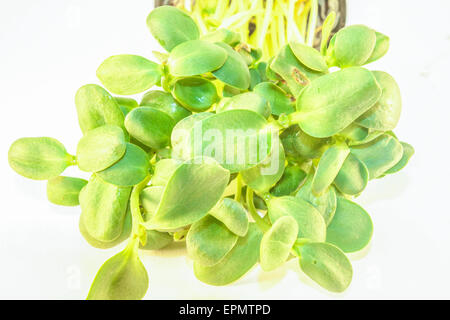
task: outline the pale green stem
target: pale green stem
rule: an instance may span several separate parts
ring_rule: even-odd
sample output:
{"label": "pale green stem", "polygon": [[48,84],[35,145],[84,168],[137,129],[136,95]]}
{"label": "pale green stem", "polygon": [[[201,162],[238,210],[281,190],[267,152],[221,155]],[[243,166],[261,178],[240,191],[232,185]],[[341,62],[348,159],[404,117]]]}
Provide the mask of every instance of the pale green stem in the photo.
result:
{"label": "pale green stem", "polygon": [[132,218],[132,237],[140,238],[142,243],[143,230],[144,231],[146,230],[142,228],[142,223],[144,223],[140,207],[140,195],[142,191],[148,184],[152,176],[148,175],[142,182],[134,187],[131,193],[130,200],[130,206]]}
{"label": "pale green stem", "polygon": [[223,16],[226,11],[229,0],[219,0],[213,18],[218,21],[221,21]]}
{"label": "pale green stem", "polygon": [[254,205],[254,203],[253,199],[254,193],[252,189],[248,186],[247,187],[246,197],[246,201],[248,208],[248,210],[250,214],[255,221],[256,225],[260,228],[263,233],[267,232],[270,228],[270,225],[266,223],[262,217],[260,217]]}
{"label": "pale green stem", "polygon": [[273,4],[274,0],[266,0],[266,5],[264,18],[262,26],[262,30],[258,40],[258,46],[259,48],[263,47],[266,36],[272,15]]}
{"label": "pale green stem", "polygon": [[308,33],[307,39],[307,43],[309,46],[313,46],[314,42],[315,35],[317,22],[318,8],[318,0],[311,0],[311,8],[309,16]]}
{"label": "pale green stem", "polygon": [[288,115],[288,123],[289,127],[291,125],[297,124],[303,119],[304,115],[300,112],[297,111],[297,112],[292,113]]}
{"label": "pale green stem", "polygon": [[240,174],[238,174],[238,176],[236,178],[236,188],[235,201],[240,202],[241,202],[242,190],[243,184],[242,182],[242,178]]}

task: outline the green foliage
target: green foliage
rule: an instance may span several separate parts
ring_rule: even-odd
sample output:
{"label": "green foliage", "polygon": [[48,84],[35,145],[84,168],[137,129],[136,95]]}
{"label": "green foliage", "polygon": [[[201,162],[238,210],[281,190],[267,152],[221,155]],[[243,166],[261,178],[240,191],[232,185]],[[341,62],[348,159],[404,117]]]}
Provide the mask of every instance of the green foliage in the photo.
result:
{"label": "green foliage", "polygon": [[265,271],[270,271],[275,269],[285,263],[297,238],[298,230],[298,226],[295,219],[290,216],[283,216],[274,223],[270,230],[265,233],[261,241],[260,254],[260,260],[261,268]]}
{"label": "green foliage", "polygon": [[[110,249],[128,240],[126,248],[104,263],[93,283],[87,299],[142,299],[148,288],[148,275],[138,255],[138,250],[162,250],[173,242],[185,242],[188,254],[194,261],[194,272],[199,281],[218,286],[227,285],[239,279],[259,262],[264,272],[276,269],[292,256],[297,257],[304,273],[327,290],[341,293],[350,285],[353,270],[345,254],[363,249],[371,240],[373,226],[369,213],[352,201],[366,189],[369,180],[398,172],[407,165],[414,153],[414,148],[405,142],[400,142],[392,131],[399,122],[402,106],[399,86],[389,74],[361,67],[384,56],[389,48],[389,38],[363,25],[349,26],[332,35],[337,14],[331,13],[324,22],[319,52],[312,47],[316,29],[317,1],[306,4],[296,19],[285,14],[298,9],[283,5],[280,1],[231,1],[195,1],[192,17],[183,9],[165,6],[153,10],[147,18],[147,24],[152,34],[167,52],[155,52],[159,64],[137,55],[116,55],[105,60],[97,70],[98,77],[107,90],[96,84],[85,85],[76,92],[75,101],[79,124],[83,134],[78,144],[76,157],[69,154],[61,143],[51,138],[22,138],[12,144],[8,154],[9,163],[13,170],[30,179],[47,180],[47,197],[54,205],[81,206],[79,229],[84,239],[95,248]],[[73,165],[92,174],[89,180],[60,176],[66,168]],[[144,92],[139,104],[134,97],[123,97]],[[256,29],[249,34],[248,26],[256,24]]]}
{"label": "green foliage", "polygon": [[97,76],[106,88],[113,93],[121,95],[130,95],[142,92],[152,87],[160,81],[162,74],[162,69],[158,64],[136,55],[117,55],[109,58],[103,62],[97,71]]}
{"label": "green foliage", "polygon": [[338,197],[337,202],[337,208],[333,219],[327,229],[327,242],[335,245],[345,252],[355,252],[364,248],[369,242],[372,236],[373,230],[373,226],[371,218],[365,210],[355,203],[342,197]]}
{"label": "green foliage", "polygon": [[111,258],[104,263],[98,272],[91,286],[87,299],[90,300],[139,300],[143,298],[147,291],[149,281],[147,272],[138,255],[137,248],[137,241],[133,240],[124,250]]}
{"label": "green foliage", "polygon": [[313,280],[326,289],[332,292],[342,292],[347,289],[351,282],[353,274],[353,270],[350,262],[343,252],[333,245],[325,243],[306,243],[306,244],[298,246],[300,269]]}
{"label": "green foliage", "polygon": [[57,205],[66,206],[79,206],[79,196],[80,192],[84,186],[88,183],[86,180],[78,178],[60,176],[55,178],[49,179],[47,183],[47,197],[50,202]]}
{"label": "green foliage", "polygon": [[11,168],[19,174],[27,178],[35,180],[47,180],[58,176],[68,167],[74,163],[74,157],[68,154],[65,148],[60,142],[55,139],[46,137],[42,137],[40,138],[22,138],[15,141],[11,146],[8,153],[8,161]]}

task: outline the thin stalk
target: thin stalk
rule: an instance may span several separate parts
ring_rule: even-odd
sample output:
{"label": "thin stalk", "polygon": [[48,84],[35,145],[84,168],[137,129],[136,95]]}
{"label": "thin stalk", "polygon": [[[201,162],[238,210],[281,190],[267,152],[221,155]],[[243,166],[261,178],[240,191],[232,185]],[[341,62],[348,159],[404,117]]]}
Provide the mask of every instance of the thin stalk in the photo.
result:
{"label": "thin stalk", "polygon": [[262,29],[258,39],[258,46],[259,48],[263,47],[263,46],[266,36],[272,15],[273,4],[274,0],[266,0],[266,5],[264,18],[263,23],[261,29]]}
{"label": "thin stalk", "polygon": [[248,186],[247,187],[246,197],[246,201],[248,208],[248,210],[250,214],[255,221],[256,224],[264,234],[266,232],[270,229],[270,225],[266,223],[263,218],[260,217],[254,205],[253,197],[254,193],[252,189]]}
{"label": "thin stalk", "polygon": [[225,12],[229,1],[227,0],[219,0],[213,18],[214,19],[218,21],[221,21]]}
{"label": "thin stalk", "polygon": [[288,115],[288,124],[289,126],[292,125],[299,123],[303,118],[303,114],[300,112],[295,112]]}
{"label": "thin stalk", "polygon": [[140,206],[140,195],[142,191],[147,185],[151,178],[149,174],[142,182],[134,187],[131,193],[130,200],[130,206],[132,218],[132,238],[139,238],[142,244],[145,245],[146,241],[146,236],[145,229],[142,225],[144,222],[141,211]]}
{"label": "thin stalk", "polygon": [[236,188],[235,201],[240,203],[241,202],[242,194],[242,186],[243,188],[242,178],[240,174],[238,174],[238,176],[236,178]]}
{"label": "thin stalk", "polygon": [[307,43],[309,46],[313,46],[316,29],[317,22],[318,8],[318,0],[311,0],[311,8],[309,16],[308,33],[307,39]]}

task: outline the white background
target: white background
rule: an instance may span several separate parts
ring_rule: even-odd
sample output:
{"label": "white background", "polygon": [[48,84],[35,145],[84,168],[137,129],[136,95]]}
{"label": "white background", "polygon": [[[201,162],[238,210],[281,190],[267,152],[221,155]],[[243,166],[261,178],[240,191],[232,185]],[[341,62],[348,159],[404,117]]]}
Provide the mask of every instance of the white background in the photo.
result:
{"label": "white background", "polygon": [[[192,265],[179,247],[159,253],[142,253],[142,259],[149,272],[150,286],[146,299],[283,299],[450,298],[450,211],[449,207],[450,191],[449,137],[450,117],[450,23],[448,17],[450,1],[349,0],[348,18],[350,24],[363,23],[391,36],[391,49],[387,56],[370,67],[390,72],[401,85],[404,102],[402,118],[396,132],[399,137],[415,146],[416,154],[406,169],[399,174],[372,182],[358,202],[372,215],[375,227],[372,243],[366,252],[353,257],[354,277],[351,287],[342,295],[333,295],[317,287],[300,272],[295,260],[273,273],[264,273],[258,268],[233,285],[219,288],[207,286],[196,280],[192,272]],[[50,136],[59,139],[73,154],[80,135],[73,98],[77,89],[87,83],[96,83],[95,70],[104,59],[113,54],[129,53],[151,57],[151,51],[157,47],[146,27],[145,21],[154,1],[70,0],[0,0],[0,91],[1,117],[0,170],[1,174],[0,245],[0,298],[53,299],[85,299],[91,282],[102,263],[123,247],[102,251],[89,247],[80,235],[78,229],[79,208],[65,208],[52,205],[46,200],[45,183],[26,180],[15,173],[8,167],[7,154],[9,146],[15,139],[25,136]],[[77,174],[75,169],[65,173]]]}

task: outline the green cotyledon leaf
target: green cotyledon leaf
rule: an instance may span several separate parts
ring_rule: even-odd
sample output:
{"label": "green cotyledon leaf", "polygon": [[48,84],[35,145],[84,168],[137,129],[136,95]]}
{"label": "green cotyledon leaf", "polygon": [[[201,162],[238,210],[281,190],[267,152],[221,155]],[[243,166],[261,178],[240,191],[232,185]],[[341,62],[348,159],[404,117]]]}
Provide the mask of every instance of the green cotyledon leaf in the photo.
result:
{"label": "green cotyledon leaf", "polygon": [[161,149],[169,145],[172,130],[175,125],[175,120],[165,112],[155,108],[145,106],[133,109],[127,116],[125,120],[125,127],[132,137],[149,147],[156,149],[156,150]]}
{"label": "green cotyledon leaf", "polygon": [[214,31],[201,36],[201,40],[209,41],[213,43],[224,43],[229,45],[229,46],[233,47],[240,43],[241,39],[241,35],[239,33],[231,31],[231,30],[221,28]]}
{"label": "green cotyledon leaf", "polygon": [[190,140],[190,134],[193,128],[196,123],[201,121],[214,115],[213,113],[204,112],[202,113],[197,113],[187,117],[177,123],[172,132],[171,136],[172,154],[172,158],[179,160],[188,160],[192,156],[192,152]]}
{"label": "green cotyledon leaf", "polygon": [[365,64],[371,56],[376,44],[376,35],[375,31],[363,25],[352,25],[340,30],[335,34],[332,48],[334,56],[339,67],[343,68],[355,66],[361,66]]}
{"label": "green cotyledon leaf", "polygon": [[366,64],[373,62],[379,59],[385,55],[388,51],[389,49],[390,41],[389,37],[379,32],[376,32],[376,42],[375,47],[370,57],[367,61]]}
{"label": "green cotyledon leaf", "polygon": [[351,263],[342,251],[334,245],[326,243],[315,243],[313,242],[298,246],[297,250],[300,254],[299,261],[300,267],[305,274],[321,286],[330,291],[339,293],[345,291],[351,283],[353,272]]}
{"label": "green cotyledon leaf", "polygon": [[316,138],[309,135],[304,132],[300,129],[298,125],[294,125],[286,129],[280,136],[282,142],[287,155],[292,157],[297,158],[313,159],[321,157],[326,147],[329,142],[329,139]]}
{"label": "green cotyledon leaf", "polygon": [[[140,197],[140,203],[143,210],[142,215],[145,222],[150,220],[156,212],[157,208],[159,204],[165,188],[158,186],[151,186],[146,188],[141,192]],[[140,249],[147,250],[158,250],[162,249],[172,243],[174,239],[170,234],[166,232],[162,232],[155,230],[146,230],[146,238],[147,240],[145,245],[140,244]]]}
{"label": "green cotyledon leaf", "polygon": [[337,206],[336,193],[334,187],[330,186],[327,191],[318,197],[313,194],[312,189],[312,180],[315,174],[309,174],[306,181],[298,191],[296,197],[300,198],[308,202],[316,208],[320,212],[326,223],[328,225],[331,221],[335,213],[336,207]]}
{"label": "green cotyledon leaf", "polygon": [[217,42],[216,45],[222,48],[226,51],[228,55],[227,59],[222,67],[213,72],[213,75],[218,79],[224,83],[230,86],[243,90],[247,90],[250,85],[250,73],[247,65],[245,61],[240,54],[235,51],[232,47],[225,43]]}
{"label": "green cotyledon leaf", "polygon": [[218,113],[229,110],[248,110],[256,112],[262,116],[267,119],[271,113],[270,105],[268,103],[264,98],[257,94],[253,92],[247,92],[236,95],[232,97],[224,103],[222,107],[216,109]]}
{"label": "green cotyledon leaf", "polygon": [[399,162],[403,154],[403,148],[399,141],[391,135],[384,134],[367,144],[355,146],[350,148],[352,154],[354,155],[365,164],[369,172],[369,179],[374,179],[380,176]]}
{"label": "green cotyledon leaf", "polygon": [[102,242],[111,242],[118,238],[122,232],[123,222],[125,218],[129,198],[131,192],[131,188],[123,188],[105,182],[94,174],[86,186],[81,190],[79,198],[82,213],[80,218],[85,229],[90,236],[95,239]]}
{"label": "green cotyledon leaf", "polygon": [[289,45],[285,45],[271,63],[270,68],[282,78],[285,80],[290,91],[294,97],[297,97],[305,86],[306,86],[313,80],[319,77],[324,74],[310,69],[302,64],[296,57],[292,51]]}
{"label": "green cotyledon leaf", "polygon": [[151,90],[144,95],[141,101],[140,106],[145,106],[154,108],[165,112],[175,120],[176,123],[187,117],[192,113],[186,109],[179,104],[173,97],[170,93],[162,91],[156,90]]}
{"label": "green cotyledon leaf", "polygon": [[360,250],[367,246],[371,239],[373,231],[373,224],[371,218],[365,210],[355,203],[342,197],[338,197],[337,202],[337,208],[333,219],[327,229],[327,236],[326,241],[337,246],[346,253],[355,252]]}
{"label": "green cotyledon leaf", "polygon": [[203,112],[211,108],[212,105],[218,102],[219,98],[216,87],[211,81],[200,77],[185,77],[187,78],[182,78],[175,82],[172,93],[176,100],[185,108],[193,112]]}
{"label": "green cotyledon leaf", "polygon": [[403,148],[403,153],[402,158],[397,162],[398,163],[384,173],[387,174],[392,174],[397,172],[404,168],[408,163],[410,159],[414,154],[415,152],[414,148],[409,144],[404,142],[400,142]]}
{"label": "green cotyledon leaf", "polygon": [[361,126],[354,122],[351,124],[346,128],[340,132],[339,132],[338,136],[343,138],[347,140],[349,144],[353,143],[354,142],[359,142],[363,141],[367,138],[369,137],[369,129]]}
{"label": "green cotyledon leaf", "polygon": [[247,213],[243,206],[238,202],[232,199],[228,198],[224,198],[221,202],[212,209],[209,213],[212,216],[223,223],[230,231],[237,235],[242,237],[246,235],[249,225],[249,221]]}
{"label": "green cotyledon leaf", "polygon": [[150,167],[150,160],[146,152],[139,147],[131,143],[127,143],[125,155],[116,163],[110,167],[97,173],[100,178],[107,182],[118,186],[127,187],[133,186],[138,184],[148,176]]}
{"label": "green cotyledon leaf", "polygon": [[117,55],[110,57],[103,62],[97,70],[97,76],[105,87],[112,93],[120,95],[131,95],[143,92],[160,82],[162,74],[162,67],[159,65],[140,56],[134,55]]}
{"label": "green cotyledon leaf", "polygon": [[382,91],[373,74],[369,71],[363,68],[357,67],[352,67],[328,74],[314,80],[303,90],[297,99],[297,113],[291,114],[294,123],[298,122],[302,130],[313,137],[322,138],[329,137],[341,131],[350,125],[354,121],[371,108],[381,97]]}
{"label": "green cotyledon leaf", "polygon": [[148,229],[154,229],[171,230],[186,226],[199,220],[205,216],[216,204],[220,199],[228,183],[230,172],[224,169],[215,161],[211,159],[203,159],[195,158],[182,164],[176,169],[166,185],[161,201],[155,214],[150,221],[145,224]]}
{"label": "green cotyledon leaf", "polygon": [[122,227],[121,231],[120,236],[115,239],[111,241],[105,241],[99,240],[90,235],[84,225],[83,220],[80,216],[79,223],[79,229],[81,234],[87,243],[93,247],[99,249],[104,249],[102,250],[109,249],[115,247],[123,242],[129,238],[131,233],[132,225],[132,221],[130,208],[128,207],[124,221],[121,227]]}
{"label": "green cotyledon leaf", "polygon": [[281,179],[277,183],[270,191],[272,195],[277,197],[286,196],[290,195],[296,191],[305,180],[307,176],[307,174],[303,169],[298,166],[294,165],[288,165],[285,170]]}
{"label": "green cotyledon leaf", "polygon": [[239,172],[254,167],[266,159],[272,149],[272,143],[277,143],[277,132],[270,127],[265,119],[260,115],[252,111],[246,110],[227,110],[202,120],[195,123],[190,133],[190,150],[195,157],[204,156],[216,159],[223,167],[233,173]]}
{"label": "green cotyledon leaf", "polygon": [[350,152],[349,148],[345,145],[335,145],[327,149],[320,159],[313,178],[312,182],[312,186],[311,190],[315,196],[320,196],[327,191],[329,187],[333,182],[338,174],[345,160]]}
{"label": "green cotyledon leaf", "polygon": [[278,116],[282,114],[289,114],[294,112],[294,106],[290,99],[285,91],[276,85],[270,82],[262,82],[254,87],[253,91],[265,99],[269,105],[272,114]]}
{"label": "green cotyledon leaf", "polygon": [[120,108],[125,117],[130,111],[139,106],[136,100],[132,99],[133,98],[118,97],[114,97]]}
{"label": "green cotyledon leaf", "polygon": [[66,206],[79,206],[79,194],[82,189],[88,182],[86,180],[78,178],[60,176],[55,178],[48,180],[47,185],[47,197],[50,202],[57,205]]}
{"label": "green cotyledon leaf", "polygon": [[108,260],[104,263],[98,272],[92,284],[88,295],[87,300],[139,300],[144,297],[148,289],[149,281],[147,272],[138,255],[138,239],[134,239],[129,243],[125,249]]}
{"label": "green cotyledon leaf", "polygon": [[212,266],[220,262],[234,246],[238,240],[238,236],[230,231],[224,224],[212,216],[208,215],[196,222],[190,228],[186,238],[186,244],[189,257],[193,259],[195,262],[205,266]]}
{"label": "green cotyledon leaf", "polygon": [[345,160],[339,172],[334,181],[334,184],[339,191],[347,195],[355,196],[360,194],[364,190],[368,183],[369,179],[369,172],[365,164],[352,154],[349,154]]}
{"label": "green cotyledon leaf", "polygon": [[314,48],[304,44],[294,42],[290,42],[289,45],[292,51],[298,60],[304,65],[310,69],[318,72],[327,73],[328,71],[328,67],[325,60],[319,51]]}
{"label": "green cotyledon leaf", "polygon": [[259,250],[260,244],[263,234],[254,223],[250,223],[248,232],[244,237],[240,237],[231,251],[218,263],[212,266],[206,266],[199,264],[201,263],[194,262],[194,271],[196,278],[207,284],[217,286],[223,286],[234,282],[242,277],[251,269],[255,266],[259,259]]}
{"label": "green cotyledon leaf", "polygon": [[126,144],[124,132],[121,128],[113,125],[105,125],[91,130],[84,135],[79,142],[77,148],[77,164],[80,169],[87,172],[97,172],[105,169],[111,166],[122,158],[126,150]]}
{"label": "green cotyledon leaf", "polygon": [[188,14],[177,8],[172,6],[162,6],[154,9],[147,17],[147,25],[153,36],[161,45],[165,49],[169,52],[178,45],[186,41],[199,39],[200,34],[199,29],[194,21]]}
{"label": "green cotyledon leaf", "polygon": [[382,89],[382,94],[378,102],[359,118],[355,122],[362,126],[373,130],[386,131],[393,130],[397,125],[400,118],[402,107],[402,102],[400,89],[394,78],[385,72],[377,71],[372,71],[378,83]]}
{"label": "green cotyledon leaf", "polygon": [[181,163],[181,162],[174,159],[162,159],[156,163],[154,170],[154,174],[153,174],[151,182],[152,186],[165,186],[170,178]]}
{"label": "green cotyledon leaf", "polygon": [[325,240],[326,234],[326,225],[324,219],[314,206],[300,198],[288,196],[277,198],[272,198],[267,202],[269,218],[272,223],[274,223],[280,218],[284,216],[291,216],[297,221],[298,227],[298,238],[306,238],[315,241],[321,242]]}
{"label": "green cotyledon leaf", "polygon": [[168,65],[170,74],[176,77],[184,77],[200,75],[205,73],[214,71],[222,67],[226,61],[228,57],[227,51],[218,45],[202,40],[190,40],[179,45],[172,50],[168,61]]}
{"label": "green cotyledon leaf", "polygon": [[242,171],[241,175],[246,185],[259,192],[262,193],[268,192],[272,186],[274,186],[281,178],[285,169],[285,155],[284,150],[281,143],[276,144],[272,144],[272,148],[271,152],[268,157],[256,166],[252,168]]}
{"label": "green cotyledon leaf", "polygon": [[283,216],[276,221],[273,225],[264,235],[261,242],[260,251],[260,260],[261,268],[265,271],[272,271],[285,263],[289,256],[291,250],[297,238],[298,230],[298,226],[296,220],[290,216]]}
{"label": "green cotyledon leaf", "polygon": [[11,168],[19,174],[27,178],[35,180],[47,180],[58,176],[68,167],[75,164],[74,157],[68,154],[63,144],[55,139],[47,137],[39,137],[37,138],[22,138],[15,141],[11,146],[8,152],[8,161]]}
{"label": "green cotyledon leaf", "polygon": [[89,84],[80,88],[77,92],[75,98],[75,102],[78,116],[79,124],[83,134],[86,134],[88,131],[107,124],[114,125],[124,128],[124,116],[117,101],[103,88],[94,84]]}

